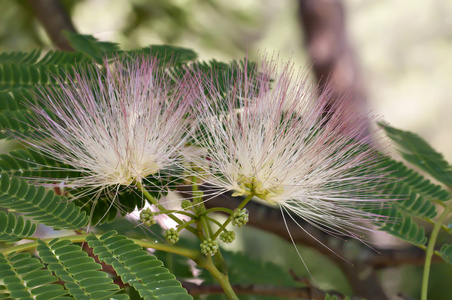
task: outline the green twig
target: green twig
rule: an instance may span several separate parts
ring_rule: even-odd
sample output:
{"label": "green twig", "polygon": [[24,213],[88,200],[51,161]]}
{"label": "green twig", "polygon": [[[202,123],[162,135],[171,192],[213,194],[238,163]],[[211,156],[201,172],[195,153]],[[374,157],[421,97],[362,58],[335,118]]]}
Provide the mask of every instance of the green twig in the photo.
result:
{"label": "green twig", "polygon": [[193,176],[192,181],[192,192],[193,202],[196,203],[202,203],[202,205],[204,208],[205,210],[205,207],[202,201],[203,195],[202,191],[200,191],[197,182],[197,177],[195,176]]}
{"label": "green twig", "polygon": [[[153,204],[161,211],[165,211],[164,212],[168,211],[165,207],[158,203],[158,202],[146,189],[142,184],[141,182],[136,182],[136,185],[147,199]],[[170,213],[166,215],[173,220],[179,225],[183,224],[184,222],[172,214]],[[197,236],[197,235],[196,231],[192,228],[188,227],[186,229],[188,230]]]}
{"label": "green twig", "polygon": [[434,248],[438,235],[443,223],[448,215],[452,210],[452,204],[449,204],[444,210],[438,220],[435,224],[431,234],[429,240],[427,247],[426,255],[423,274],[422,285],[421,296],[421,300],[427,300],[428,289],[428,285],[432,256],[434,252]]}
{"label": "green twig", "polygon": [[[180,255],[186,257],[190,259],[195,260],[201,255],[200,252],[193,250],[189,249],[161,243],[156,243],[142,240],[134,239],[130,239],[135,243],[145,248],[150,248]],[[15,246],[0,250],[0,253],[7,255],[13,252],[18,252],[27,251],[35,248],[38,246],[38,242],[36,241]],[[92,234],[84,234],[82,235],[66,236],[62,237],[58,237],[58,239],[63,240],[68,240],[74,243],[81,243],[86,242],[86,238]],[[55,237],[51,238],[41,239],[45,244],[55,239]],[[102,235],[96,235],[96,237],[100,237]]]}
{"label": "green twig", "polygon": [[159,210],[159,212],[155,215],[160,214],[170,214],[175,213],[187,216],[193,219],[197,218],[196,217],[196,215],[190,213],[185,211],[175,210],[169,210],[163,211]]}
{"label": "green twig", "polygon": [[199,265],[197,266],[199,266],[204,268],[209,271],[209,272],[219,283],[228,299],[233,300],[239,300],[230,283],[229,280],[228,276],[219,271],[213,262],[212,257],[204,257],[204,259],[199,259],[194,261]]}
{"label": "green twig", "polygon": [[205,216],[201,216],[200,219],[204,233],[205,238],[208,239],[210,238],[211,234],[210,229],[207,223]]}
{"label": "green twig", "polygon": [[210,217],[206,216],[205,215],[206,220],[207,220],[214,223],[225,231],[227,230],[220,222]]}
{"label": "green twig", "polygon": [[197,219],[192,219],[192,220],[185,222],[177,227],[178,231],[180,231],[185,228],[192,224],[197,222]]}
{"label": "green twig", "polygon": [[[252,193],[248,195],[237,208],[237,209],[241,209],[254,197],[254,193]],[[226,228],[228,224],[232,221],[232,213],[224,223],[223,222],[223,227]],[[216,232],[212,238],[212,239],[216,239],[221,232],[222,232],[222,228],[219,228]]]}
{"label": "green twig", "polygon": [[212,212],[224,212],[230,215],[233,214],[233,210],[227,208],[219,207],[216,207],[208,209],[201,214],[206,215]]}

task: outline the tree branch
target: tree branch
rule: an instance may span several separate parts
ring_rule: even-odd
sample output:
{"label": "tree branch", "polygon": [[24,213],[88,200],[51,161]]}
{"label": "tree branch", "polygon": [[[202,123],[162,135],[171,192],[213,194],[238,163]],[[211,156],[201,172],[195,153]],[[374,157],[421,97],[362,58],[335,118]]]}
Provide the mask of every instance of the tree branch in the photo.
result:
{"label": "tree branch", "polygon": [[75,51],[70,45],[66,37],[62,34],[63,30],[72,32],[76,32],[75,28],[70,17],[61,4],[58,0],[28,0],[29,5],[31,6],[37,17],[43,25],[52,42],[56,45],[59,49],[69,51]]}
{"label": "tree branch", "polygon": [[[324,300],[327,293],[316,288],[312,287],[281,287],[257,285],[249,285],[245,286],[241,285],[232,285],[235,292],[240,295],[252,295],[275,296],[287,298],[307,299],[320,300]],[[205,284],[199,285],[188,282],[182,282],[183,287],[193,296],[209,294],[224,294],[224,292],[219,285],[211,284]],[[335,292],[329,292],[330,295],[336,295],[339,300],[346,299],[342,294]]]}
{"label": "tree branch", "polygon": [[[293,216],[297,223],[303,227],[304,231],[290,218],[286,218],[287,224],[282,223],[281,211],[260,204],[256,202],[251,202],[246,205],[249,212],[249,225],[275,234],[290,242],[291,240],[288,230],[289,230],[295,243],[299,243],[311,247],[327,257],[339,266],[346,276],[356,295],[369,299],[382,300],[388,299],[379,283],[376,274],[376,270],[369,263],[378,253],[363,246],[361,251],[367,251],[366,255],[360,255],[369,258],[365,261],[353,261],[347,262],[341,258],[346,257],[342,247],[343,243],[337,243],[337,239],[326,234],[322,231],[306,222],[297,216]],[[219,206],[234,209],[243,200],[239,197],[232,197],[227,194],[223,194],[205,202],[206,207],[210,208]],[[384,260],[376,260],[375,264],[383,265]],[[333,238],[335,242],[332,243]],[[317,240],[312,237],[313,235]]]}

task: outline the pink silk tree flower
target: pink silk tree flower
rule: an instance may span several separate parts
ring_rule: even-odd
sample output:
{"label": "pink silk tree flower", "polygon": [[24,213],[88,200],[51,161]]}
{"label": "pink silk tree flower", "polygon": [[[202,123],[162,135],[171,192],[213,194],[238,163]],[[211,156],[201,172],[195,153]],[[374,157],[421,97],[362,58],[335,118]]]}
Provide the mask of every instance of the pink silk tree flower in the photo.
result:
{"label": "pink silk tree flower", "polygon": [[[239,71],[237,76],[232,76],[233,71],[220,77],[226,79],[222,82],[214,75],[210,79],[200,76],[197,82],[199,99],[194,106],[199,116],[199,128],[193,136],[195,143],[206,150],[205,164],[197,164],[199,171],[196,175],[213,188],[212,194],[232,191],[234,196],[253,196],[273,205],[278,205],[283,213],[289,212],[333,235],[345,235],[360,238],[355,232],[365,230],[362,219],[376,217],[357,208],[361,205],[380,205],[386,198],[377,191],[385,182],[385,171],[378,168],[379,156],[368,145],[371,141],[367,126],[370,118],[354,116],[352,108],[346,106],[338,99],[334,103],[327,91],[317,94],[318,90],[309,85],[306,73],[301,72],[296,73],[291,63],[279,64],[274,61],[262,62],[259,78],[249,78],[245,71]],[[222,91],[218,86],[226,87],[226,92]]]}
{"label": "pink silk tree flower", "polygon": [[80,187],[103,188],[111,186],[125,186],[144,181],[150,175],[159,176],[159,172],[171,168],[180,157],[186,141],[186,128],[189,122],[187,116],[191,104],[185,100],[185,84],[181,82],[173,83],[158,64],[157,59],[135,58],[124,61],[117,59],[109,62],[105,61],[104,65],[86,70],[77,69],[72,76],[57,78],[57,88],[52,90],[41,87],[41,96],[38,104],[32,107],[35,116],[32,120],[32,125],[39,133],[31,139],[24,139],[28,144],[52,158],[71,167],[82,176],[68,179],[67,186]]}

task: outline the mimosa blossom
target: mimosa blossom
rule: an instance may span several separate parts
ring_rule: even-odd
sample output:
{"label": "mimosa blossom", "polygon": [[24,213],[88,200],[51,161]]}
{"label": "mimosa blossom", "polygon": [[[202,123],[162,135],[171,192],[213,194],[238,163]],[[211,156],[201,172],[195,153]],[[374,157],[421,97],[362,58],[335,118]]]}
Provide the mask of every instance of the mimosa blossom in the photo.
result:
{"label": "mimosa blossom", "polygon": [[174,84],[162,71],[158,71],[158,61],[154,59],[149,60],[143,58],[126,62],[116,61],[104,64],[101,69],[87,71],[75,70],[75,74],[66,81],[58,79],[58,89],[52,91],[42,88],[42,97],[38,106],[33,107],[36,116],[32,124],[40,133],[36,138],[27,141],[32,146],[58,161],[72,166],[82,176],[68,179],[68,186],[101,187],[127,185],[143,181],[148,176],[153,175],[158,176],[159,172],[174,165],[180,156],[180,152],[186,141],[185,132],[188,121],[186,117],[190,104],[182,98],[186,95],[183,82]]}
{"label": "mimosa blossom", "polygon": [[[308,222],[333,234],[343,234],[355,236],[354,231],[362,228],[361,220],[369,215],[355,208],[361,204],[369,204],[382,201],[383,197],[373,189],[384,177],[384,171],[376,169],[377,157],[368,145],[371,138],[366,132],[367,117],[353,117],[352,110],[339,101],[333,102],[327,92],[317,95],[316,90],[308,85],[306,76],[301,73],[296,74],[290,62],[281,67],[274,62],[262,64],[263,77],[251,80],[244,74],[226,80],[225,85],[231,89],[225,95],[215,88],[216,84],[210,84],[208,96],[204,96],[203,89],[199,89],[200,104],[196,104],[200,129],[194,137],[198,145],[206,149],[208,164],[200,165],[203,171],[198,174],[205,182],[219,188],[216,192],[233,191],[233,196],[252,195],[272,205],[279,205],[283,211],[294,213]],[[209,80],[199,79],[199,86]]]}

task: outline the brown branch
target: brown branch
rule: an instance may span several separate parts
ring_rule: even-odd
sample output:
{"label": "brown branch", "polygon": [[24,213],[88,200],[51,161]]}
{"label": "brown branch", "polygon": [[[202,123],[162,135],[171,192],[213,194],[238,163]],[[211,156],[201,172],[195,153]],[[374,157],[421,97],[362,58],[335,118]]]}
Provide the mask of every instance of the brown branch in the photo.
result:
{"label": "brown branch", "polygon": [[37,17],[43,25],[52,42],[56,45],[59,49],[69,51],[75,51],[70,45],[66,37],[62,34],[63,30],[72,32],[76,32],[75,28],[70,17],[58,0],[28,0],[29,5],[31,6]]}
{"label": "brown branch", "polygon": [[[342,247],[344,243],[337,243],[336,238],[332,237],[298,217],[294,216],[297,224],[289,218],[286,218],[287,224],[283,223],[280,211],[260,204],[256,202],[249,202],[246,207],[248,209],[250,218],[248,224],[271,233],[275,234],[290,242],[291,240],[288,230],[289,230],[295,243],[299,243],[311,247],[328,258],[339,266],[344,273],[353,289],[354,293],[358,296],[364,297],[370,300],[383,300],[388,299],[379,283],[376,275],[376,271],[369,262],[378,253],[363,246],[361,251],[368,251],[368,261],[352,261],[348,262],[341,258],[346,257]],[[224,194],[205,202],[206,207],[225,207],[231,209],[235,209],[243,199]],[[332,239],[335,239],[335,243],[331,243]],[[380,266],[383,261],[379,261]],[[304,230],[299,227],[302,226]]]}
{"label": "brown branch", "polygon": [[[363,262],[375,269],[375,270],[379,269],[388,268],[406,265],[423,265],[425,261],[425,251],[419,248],[412,246],[406,248],[400,249],[377,249],[378,253],[375,253]],[[439,256],[436,255],[432,257],[432,262],[444,262]]]}
{"label": "brown branch", "polygon": [[[231,285],[237,295],[252,295],[275,296],[289,298],[321,300],[325,299],[327,292],[325,292],[313,287],[281,287],[257,285]],[[209,294],[224,294],[224,292],[220,285],[210,284],[205,284],[199,285],[188,282],[182,282],[183,287],[187,290],[189,294],[193,296]],[[329,291],[329,295],[336,295],[340,299],[346,299],[343,295],[339,293]]]}

